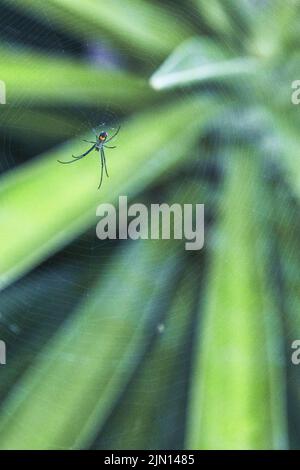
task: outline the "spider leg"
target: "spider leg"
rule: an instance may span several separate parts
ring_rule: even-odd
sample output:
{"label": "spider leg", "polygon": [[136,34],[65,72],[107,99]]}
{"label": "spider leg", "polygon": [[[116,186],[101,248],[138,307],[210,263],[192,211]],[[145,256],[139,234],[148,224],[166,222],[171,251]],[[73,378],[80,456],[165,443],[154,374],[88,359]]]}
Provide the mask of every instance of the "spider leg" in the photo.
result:
{"label": "spider leg", "polygon": [[81,159],[85,157],[87,155],[94,149],[96,145],[94,144],[88,151],[81,155],[76,157],[77,156],[72,155],[73,159],[74,160],[68,161],[62,161],[58,160],[59,163],[66,164],[76,162],[76,161]]}
{"label": "spider leg", "polygon": [[73,160],[68,161],[64,161],[58,160],[57,161],[62,164],[68,164],[76,162],[76,161],[81,159],[82,158],[84,157],[77,158],[73,157]]}
{"label": "spider leg", "polygon": [[117,147],[115,146],[108,146],[104,145],[105,148],[114,149]]}
{"label": "spider leg", "polygon": [[96,144],[94,144],[91,148],[81,155],[79,156],[73,156],[73,158],[78,159],[82,158],[90,153],[96,146]]}
{"label": "spider leg", "polygon": [[101,166],[101,173],[100,182],[98,188],[99,190],[100,188],[102,183],[103,177],[103,168],[104,164],[103,161],[102,152],[100,152]]}
{"label": "spider leg", "polygon": [[98,142],[86,140],[81,140],[84,142],[96,144]]}
{"label": "spider leg", "polygon": [[103,146],[101,150],[102,156],[102,157],[104,165],[106,176],[109,177],[106,164],[106,160],[104,151]]}
{"label": "spider leg", "polygon": [[116,137],[119,132],[121,128],[121,127],[120,125],[114,135],[107,140],[106,139],[106,143],[107,143]]}

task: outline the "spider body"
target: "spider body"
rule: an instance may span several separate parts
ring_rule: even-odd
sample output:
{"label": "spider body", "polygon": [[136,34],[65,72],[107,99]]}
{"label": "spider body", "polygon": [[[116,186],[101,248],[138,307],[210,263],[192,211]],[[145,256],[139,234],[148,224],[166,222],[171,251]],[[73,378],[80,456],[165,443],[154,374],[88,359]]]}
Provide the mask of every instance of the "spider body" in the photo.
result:
{"label": "spider body", "polygon": [[101,132],[98,137],[99,142],[104,143],[106,140],[108,136],[107,132]]}
{"label": "spider body", "polygon": [[113,149],[117,147],[113,146],[113,147],[107,145],[107,143],[114,139],[120,130],[120,125],[117,130],[113,136],[109,138],[107,132],[103,131],[96,135],[96,141],[90,141],[84,140],[84,142],[92,143],[93,144],[91,148],[81,155],[77,156],[72,155],[73,160],[67,161],[62,161],[58,160],[59,163],[66,164],[73,163],[83,158],[89,154],[93,150],[100,152],[101,173],[100,182],[98,188],[98,190],[101,186],[103,178],[103,169],[104,169],[107,177],[109,176],[107,171],[106,160],[104,149],[106,148]]}

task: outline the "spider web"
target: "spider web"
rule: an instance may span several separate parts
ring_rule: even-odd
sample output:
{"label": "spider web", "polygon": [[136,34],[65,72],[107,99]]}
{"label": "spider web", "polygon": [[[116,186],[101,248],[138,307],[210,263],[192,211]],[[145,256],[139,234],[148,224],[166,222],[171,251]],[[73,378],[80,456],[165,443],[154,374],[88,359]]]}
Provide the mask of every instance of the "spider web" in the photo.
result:
{"label": "spider web", "polygon": [[[0,369],[0,396],[4,408],[6,399],[14,387],[22,386],[22,377],[28,367],[35,368],[35,360],[43,347],[73,314],[77,307],[88,299],[95,285],[104,278],[113,258],[124,243],[117,241],[100,241],[96,238],[95,227],[91,228],[67,246],[51,256],[29,273],[9,287],[1,294],[0,305],[0,338],[6,342],[8,351],[8,365]],[[128,113],[126,107],[118,109],[111,102],[100,108],[95,107],[84,107],[74,103],[66,107],[62,107],[49,111],[55,121],[58,112],[68,123],[68,136],[60,138],[39,136],[35,126],[23,119],[27,112],[43,114],[43,110],[32,104],[25,97],[14,101],[13,106],[8,103],[0,124],[1,130],[0,152],[1,156],[1,172],[3,173],[27,162],[41,153],[69,139],[87,137],[88,132],[92,136],[93,129],[103,126],[112,130]],[[117,67],[125,70],[130,69],[130,61],[134,63],[134,67],[141,70],[155,68],[155,60],[148,55],[144,57],[127,46],[118,49],[114,44],[90,41],[86,42],[77,40],[64,33],[41,11],[41,19],[32,18],[16,10],[4,1],[1,23],[6,24],[1,33],[2,40],[7,47],[15,49],[22,47],[36,49],[46,57],[60,55],[90,62],[91,67]],[[184,191],[186,200],[199,200],[194,187],[186,183],[197,177],[210,179],[214,185],[219,177],[213,162],[203,159],[200,147],[191,168],[181,168],[179,173],[170,176],[173,186],[174,199]],[[162,201],[166,194],[160,184],[159,185],[147,190],[146,195],[153,202]],[[175,404],[185,399],[186,385],[176,384],[171,400]],[[149,338],[155,333],[163,334],[168,325],[163,317],[149,331]],[[178,359],[183,368],[189,369],[190,357],[184,355],[189,349],[189,343]],[[173,99],[182,100],[188,95],[198,94],[191,90],[179,90],[173,93]],[[174,446],[179,445],[182,432],[175,420],[175,430],[172,437]],[[180,20],[178,10],[169,5],[175,21]],[[210,150],[211,156],[218,147],[219,143],[217,139]],[[108,437],[105,445],[113,447],[113,437]],[[159,275],[159,267],[152,266],[149,259],[149,269],[154,269]],[[180,274],[179,268],[174,268],[174,278]],[[97,160],[95,158],[95,171],[99,171]],[[144,384],[151,389],[156,383]],[[219,90],[226,96],[227,90]],[[76,117],[75,123],[71,119],[72,115]],[[118,296],[118,291],[110,294]],[[163,429],[167,436],[169,430]],[[164,294],[171,295],[171,290]],[[127,432],[120,429],[120,434]],[[162,428],[164,424],[161,418]]]}

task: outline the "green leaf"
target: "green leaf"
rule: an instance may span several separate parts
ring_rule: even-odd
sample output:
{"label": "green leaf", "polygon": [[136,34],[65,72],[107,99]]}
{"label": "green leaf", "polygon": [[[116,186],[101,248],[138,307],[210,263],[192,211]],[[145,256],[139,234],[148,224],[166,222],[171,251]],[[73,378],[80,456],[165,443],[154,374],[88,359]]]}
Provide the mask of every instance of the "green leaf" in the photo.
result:
{"label": "green leaf", "polygon": [[17,107],[7,105],[1,108],[0,119],[0,127],[12,138],[24,140],[28,143],[35,144],[37,140],[47,139],[48,144],[49,139],[54,140],[65,139],[73,136],[78,129],[82,128],[82,117],[80,121],[80,116],[74,116],[63,115],[57,111],[48,110],[46,111],[24,108],[21,113]]}
{"label": "green leaf", "polygon": [[[287,113],[283,116],[278,111],[270,114],[270,121],[272,125],[272,133],[267,142],[266,149],[267,152],[272,154],[273,158],[281,168],[285,179],[288,182],[289,186],[299,201],[300,197],[300,171],[298,161],[300,153],[299,150],[299,143],[298,128],[294,126],[291,119],[291,115]],[[290,106],[295,106],[291,104]]]}
{"label": "green leaf", "polygon": [[20,105],[20,101],[32,105],[40,104],[57,105],[91,105],[96,107],[106,105],[117,108],[124,106],[130,109],[143,105],[153,99],[153,93],[147,83],[142,79],[125,72],[100,69],[96,69],[91,65],[61,56],[45,56],[27,49],[17,50],[12,51],[2,47],[0,51],[2,63],[1,70],[1,79],[6,83],[7,97],[7,105]]}
{"label": "green leaf", "polygon": [[150,339],[163,315],[163,299],[169,297],[171,291],[172,273],[176,271],[178,245],[171,242],[149,241],[126,242],[123,248],[119,249],[110,264],[101,282],[89,293],[89,297],[65,323],[43,349],[21,380],[16,385],[3,405],[0,415],[0,449],[67,449],[87,447],[93,440],[144,354]]}
{"label": "green leaf", "polygon": [[288,185],[281,185],[275,184],[273,188],[273,214],[272,218],[273,222],[272,226],[278,251],[278,260],[279,264],[277,277],[278,283],[278,291],[281,294],[280,299],[282,307],[284,325],[287,372],[288,418],[290,441],[290,447],[293,449],[299,449],[300,439],[300,400],[299,389],[300,382],[299,369],[299,365],[294,362],[293,354],[296,353],[297,360],[299,356],[297,352],[299,347],[295,348],[294,341],[300,340],[300,320],[299,316],[300,304],[299,279],[300,253],[300,235],[299,204]]}
{"label": "green leaf", "polygon": [[157,325],[151,348],[147,353],[137,372],[133,377],[127,390],[120,400],[112,416],[102,431],[93,448],[112,449],[166,449],[174,448],[174,444],[178,444],[182,448],[185,423],[186,388],[188,361],[189,343],[194,311],[197,275],[196,270],[191,266],[181,276],[179,286],[175,285],[174,297],[171,305],[165,315]]}
{"label": "green leaf", "polygon": [[219,109],[209,100],[187,101],[156,108],[137,116],[123,126],[116,140],[118,149],[107,151],[107,156],[110,178],[104,181],[100,191],[97,191],[100,170],[98,156],[94,153],[74,164],[64,165],[57,163],[57,159],[64,161],[69,160],[72,154],[78,155],[86,149],[85,144],[72,141],[49,152],[40,158],[4,176],[0,181],[1,227],[2,242],[0,248],[0,287],[3,287],[20,276],[74,238],[96,222],[96,208],[101,202],[117,203],[119,195],[126,194],[129,198],[145,188],[184,161],[197,139],[199,134]]}
{"label": "green leaf", "polygon": [[222,80],[236,76],[246,75],[255,73],[258,69],[258,62],[254,59],[250,57],[233,57],[228,54],[221,45],[211,39],[205,38],[193,38],[186,41],[178,47],[151,77],[150,83],[153,88],[159,90],[176,87],[186,86],[203,82],[204,81]]}
{"label": "green leaf", "polygon": [[[234,37],[235,39],[243,37],[250,26],[257,11],[259,5],[253,5],[254,2],[250,0],[211,0],[208,2],[204,0],[194,0],[199,9],[200,15],[211,29],[220,36],[224,38],[224,36],[228,38]],[[236,42],[234,47],[237,47]]]}
{"label": "green leaf", "polygon": [[[290,0],[283,2],[280,0],[269,0],[261,4],[260,9],[252,28],[252,38],[248,46],[249,52],[259,57],[269,60],[275,59],[282,54],[284,61],[289,57],[293,46],[298,50],[295,43],[296,35],[298,33],[297,28],[299,24],[299,5],[295,2]],[[292,39],[292,45],[288,42]]]}
{"label": "green leaf", "polygon": [[47,16],[47,20],[51,19],[71,33],[82,37],[103,40],[103,33],[128,46],[132,52],[137,51],[150,54],[151,58],[162,57],[170,51],[191,33],[190,29],[180,20],[175,22],[166,9],[159,5],[143,0],[127,0],[125,8],[124,0],[109,0],[109,2],[100,2],[96,0],[49,0],[45,2],[41,0],[29,0],[25,2],[18,0],[14,4],[23,9],[25,8],[39,17]]}
{"label": "green leaf", "polygon": [[[120,399],[109,420],[94,443],[92,448],[145,449],[182,448],[185,428],[185,412],[187,401],[186,384],[188,380],[191,329],[193,324],[199,276],[196,263],[189,262],[188,268],[185,259],[179,277],[177,273],[173,288],[174,293],[169,305],[164,306],[164,315],[157,327],[146,355],[132,379],[124,394]],[[174,184],[166,200],[170,204],[177,203],[181,205],[202,202],[210,193],[209,188],[199,185],[199,181],[185,181],[180,188]]]}
{"label": "green leaf", "polygon": [[269,235],[267,231],[267,216],[269,209],[269,193],[263,186],[259,161],[255,152],[244,149],[243,153],[236,152],[231,156],[221,209],[221,217],[218,230],[215,234],[215,244],[203,309],[203,319],[198,330],[197,340],[198,344],[195,356],[189,415],[187,446],[193,449],[278,449],[287,447],[284,389],[282,331],[277,308],[273,297],[266,264],[270,256]]}
{"label": "green leaf", "polygon": [[[114,240],[101,244],[94,245],[94,231],[90,231],[70,245],[64,253],[52,258],[50,263],[43,264],[1,292],[0,299],[0,338],[6,343],[8,354],[9,367],[2,367],[0,377],[0,402],[15,383],[32,363],[39,352],[78,305],[79,301],[86,296],[89,290],[99,278],[99,265],[106,265],[109,261],[116,244]],[[86,257],[88,248],[93,244],[92,256]]]}

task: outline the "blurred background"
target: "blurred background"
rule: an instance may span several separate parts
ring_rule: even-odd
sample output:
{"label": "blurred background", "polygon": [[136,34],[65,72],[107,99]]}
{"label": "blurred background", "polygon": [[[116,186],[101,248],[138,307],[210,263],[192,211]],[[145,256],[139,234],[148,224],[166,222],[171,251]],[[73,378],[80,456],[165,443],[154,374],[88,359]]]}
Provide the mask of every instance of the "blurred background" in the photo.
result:
{"label": "blurred background", "polygon": [[[6,85],[6,104],[0,104],[0,339],[7,344],[7,365],[0,365],[0,449],[280,449],[300,447],[300,367],[291,362],[293,340],[300,339],[300,290],[299,211],[300,189],[299,141],[300,108],[291,101],[293,81],[299,79],[299,2],[290,0],[150,0],[0,0],[0,79]],[[202,251],[185,251],[184,240],[98,240],[96,236],[96,207],[103,201],[117,205],[120,194],[128,196],[129,202],[205,204],[205,245]],[[111,133],[120,124],[122,129],[114,141],[117,148],[106,152],[109,175],[98,192],[100,169],[96,152],[74,165],[60,165],[57,160],[68,160],[88,149],[82,139],[92,140],[94,128],[99,126]]]}

